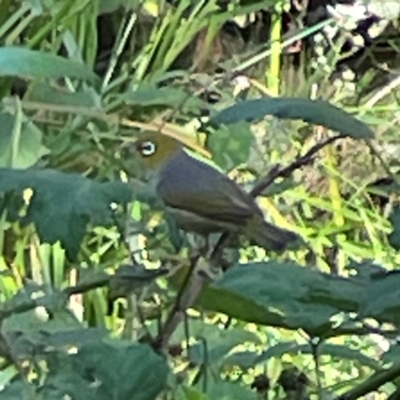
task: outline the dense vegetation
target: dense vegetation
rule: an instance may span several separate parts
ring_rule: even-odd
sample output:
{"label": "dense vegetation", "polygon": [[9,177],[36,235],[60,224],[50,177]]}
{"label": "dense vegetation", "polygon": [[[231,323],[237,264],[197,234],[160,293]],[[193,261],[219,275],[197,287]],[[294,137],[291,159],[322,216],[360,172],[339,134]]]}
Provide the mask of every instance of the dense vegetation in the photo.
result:
{"label": "dense vegetation", "polygon": [[[397,272],[400,244],[398,119],[399,9],[393,4],[388,9],[374,2],[353,20],[329,1],[105,0],[34,1],[2,0],[0,10],[0,399],[113,399],[117,400],[190,399],[400,399],[400,348],[397,341],[400,327],[400,276]],[[242,241],[229,247],[225,236],[210,236],[207,252],[202,238],[185,234],[154,208],[156,199],[147,192],[139,171],[123,149],[144,131],[155,131],[178,139],[245,187],[274,223],[300,233],[307,245],[279,256]]]}

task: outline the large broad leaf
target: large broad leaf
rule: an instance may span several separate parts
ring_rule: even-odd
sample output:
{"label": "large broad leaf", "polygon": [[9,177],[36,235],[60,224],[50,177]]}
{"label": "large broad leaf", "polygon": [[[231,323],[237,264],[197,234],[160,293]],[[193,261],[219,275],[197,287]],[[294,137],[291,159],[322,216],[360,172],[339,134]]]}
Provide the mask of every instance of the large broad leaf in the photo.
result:
{"label": "large broad leaf", "polygon": [[360,312],[360,317],[365,318],[374,318],[382,323],[386,322],[395,324],[400,327],[400,271],[394,271],[370,276],[369,283],[366,293],[366,300],[362,305]]}
{"label": "large broad leaf", "polygon": [[42,133],[36,125],[30,121],[24,121],[18,122],[16,117],[6,112],[1,112],[0,117],[0,167],[12,166],[14,168],[27,168],[33,165],[44,155],[49,152],[42,144]]}
{"label": "large broad leaf", "polygon": [[269,261],[265,263],[260,263],[237,265],[230,269],[221,280],[205,289],[199,300],[199,305],[207,309],[224,313],[234,318],[265,325],[296,329],[300,328],[315,336],[331,336],[352,333],[366,333],[369,331],[351,320],[351,315],[357,315],[357,320],[372,318],[382,323],[390,323],[400,326],[400,273],[396,271],[389,271],[367,262],[351,266],[355,276],[345,278],[310,270],[292,262]]}
{"label": "large broad leaf", "polygon": [[128,186],[120,182],[111,182],[101,183],[88,179],[77,174],[68,174],[49,169],[41,170],[14,170],[0,168],[0,211],[6,207],[14,212],[15,218],[15,204],[10,201],[9,194],[13,193],[20,194],[26,189],[31,189],[33,193],[28,206],[26,216],[20,218],[25,223],[33,223],[41,241],[53,244],[59,241],[66,250],[69,258],[74,259],[79,251],[80,245],[89,224],[93,226],[110,226],[114,223],[111,203],[126,204],[131,200],[131,191]]}
{"label": "large broad leaf", "polygon": [[395,207],[390,215],[389,219],[393,228],[392,232],[389,236],[389,242],[393,248],[397,250],[397,251],[400,250],[400,207]]}
{"label": "large broad leaf", "polygon": [[166,382],[169,371],[166,362],[149,347],[141,344],[133,344],[115,340],[99,341],[85,345],[78,350],[77,354],[69,354],[62,352],[50,352],[43,358],[47,363],[48,374],[43,381],[37,381],[33,384],[13,382],[1,392],[1,399],[31,398],[33,393],[40,393],[40,399],[57,400],[65,398],[70,398],[76,400],[155,400],[166,387]]}
{"label": "large broad leaf", "polygon": [[53,54],[20,47],[0,47],[0,76],[16,76],[27,79],[34,78],[58,78],[65,77],[78,78],[88,80],[95,80],[96,76],[92,71],[82,64]]}
{"label": "large broad leaf", "polygon": [[342,312],[357,312],[364,299],[365,284],[354,279],[348,279],[313,271],[291,262],[280,263],[275,261],[269,262],[235,266],[228,271],[220,281],[206,289],[200,299],[200,304],[210,310],[221,312],[238,319],[259,324],[283,327],[293,329],[301,328],[314,335],[329,334],[334,323],[330,318]]}
{"label": "large broad leaf", "polygon": [[35,309],[24,313],[12,315],[3,322],[1,329],[1,333],[7,346],[8,351],[15,357],[22,358],[44,354],[49,350],[62,349],[70,347],[78,348],[83,345],[94,341],[98,341],[106,335],[106,330],[98,328],[83,328],[68,310],[58,311],[52,315],[51,319],[46,320],[48,317],[46,311],[39,309]]}
{"label": "large broad leaf", "polygon": [[16,380],[12,381],[12,383],[8,385],[2,390],[0,390],[1,399],[4,400],[26,399],[30,397],[32,394],[32,390],[26,380],[20,380]]}
{"label": "large broad leaf", "polygon": [[210,123],[215,124],[233,124],[242,121],[252,122],[263,118],[268,115],[283,119],[300,119],[304,121],[323,126],[353,138],[360,139],[373,138],[375,133],[366,125],[345,111],[334,106],[328,102],[320,100],[313,100],[305,98],[287,98],[283,97],[279,98],[264,97],[262,98],[249,100],[241,102],[225,109],[214,116],[210,119]]}
{"label": "large broad leaf", "polygon": [[91,376],[97,381],[97,393],[100,399],[137,400],[154,400],[166,386],[166,382],[169,371],[166,361],[158,355],[147,345],[126,343],[116,340],[104,342],[91,343],[85,346],[78,352],[76,358],[86,370],[91,372]]}

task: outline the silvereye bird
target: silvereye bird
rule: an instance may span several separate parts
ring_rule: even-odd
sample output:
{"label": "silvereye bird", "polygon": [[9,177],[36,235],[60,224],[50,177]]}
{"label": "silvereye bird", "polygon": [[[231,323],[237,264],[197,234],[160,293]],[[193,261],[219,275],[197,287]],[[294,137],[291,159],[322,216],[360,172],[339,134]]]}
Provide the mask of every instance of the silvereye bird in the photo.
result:
{"label": "silvereye bird", "polygon": [[247,193],[235,182],[210,165],[189,155],[179,141],[165,135],[154,133],[148,133],[134,143],[134,151],[138,153],[144,167],[152,171],[156,180],[155,185],[156,191],[166,207],[166,211],[171,213],[176,219],[177,224],[183,231],[199,233],[205,235],[212,233],[225,231],[244,234],[253,242],[266,249],[281,252],[287,248],[296,246],[302,242],[298,235],[290,231],[280,228],[265,221],[263,214],[253,198]]}

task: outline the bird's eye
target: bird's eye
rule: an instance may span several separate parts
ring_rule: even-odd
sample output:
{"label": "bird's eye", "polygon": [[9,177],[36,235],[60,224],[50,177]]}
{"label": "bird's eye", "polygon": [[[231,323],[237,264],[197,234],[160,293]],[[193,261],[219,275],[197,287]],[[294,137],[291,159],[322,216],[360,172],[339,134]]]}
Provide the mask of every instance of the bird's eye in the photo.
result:
{"label": "bird's eye", "polygon": [[140,147],[140,151],[143,156],[150,156],[154,154],[156,150],[156,146],[154,142],[148,141],[144,142],[143,142]]}

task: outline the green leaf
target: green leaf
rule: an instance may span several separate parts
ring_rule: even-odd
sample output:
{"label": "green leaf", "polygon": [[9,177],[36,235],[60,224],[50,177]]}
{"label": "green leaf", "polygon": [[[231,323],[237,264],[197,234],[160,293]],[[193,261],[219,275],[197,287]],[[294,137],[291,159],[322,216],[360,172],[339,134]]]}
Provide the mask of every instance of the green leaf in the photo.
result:
{"label": "green leaf", "polygon": [[365,300],[360,311],[360,318],[374,318],[380,322],[393,323],[400,327],[400,271],[396,270],[371,276],[368,287],[366,290]]}
{"label": "green leaf", "polygon": [[400,207],[395,207],[392,211],[389,217],[389,220],[393,228],[393,230],[389,236],[388,239],[390,244],[395,250],[399,251],[400,249]]}
{"label": "green leaf", "polygon": [[351,262],[348,268],[352,273],[356,281],[364,286],[364,301],[360,304],[360,308],[358,314],[358,318],[373,318],[382,323],[388,323],[400,326],[400,271],[396,270],[390,271],[370,261],[365,261],[359,263]]}
{"label": "green leaf", "polygon": [[16,76],[27,79],[36,78],[36,79],[51,78],[55,79],[63,77],[79,78],[92,81],[97,79],[96,75],[84,65],[53,54],[20,47],[0,47],[0,76]]}
{"label": "green leaf", "polygon": [[179,88],[167,87],[157,87],[156,85],[149,83],[143,83],[136,90],[125,93],[122,97],[122,100],[129,105],[136,105],[144,107],[157,106],[175,107],[192,108],[198,108],[207,106],[206,103],[197,97],[191,95]]}
{"label": "green leaf", "polygon": [[118,182],[111,182],[101,183],[88,179],[77,174],[68,174],[49,169],[39,170],[22,170],[0,169],[0,207],[4,201],[4,195],[13,191],[20,193],[24,190],[30,188],[33,192],[27,210],[26,217],[21,217],[21,221],[25,223],[34,223],[41,242],[53,244],[59,241],[66,250],[68,258],[74,259],[77,255],[89,224],[93,226],[112,226],[114,222],[111,203],[126,204],[131,200],[131,190],[128,185]]}
{"label": "green leaf", "polygon": [[96,107],[100,108],[100,97],[96,93],[92,93],[88,91],[82,92],[70,92],[65,89],[63,90],[53,87],[48,84],[41,82],[37,82],[29,87],[29,91],[24,98],[29,101],[47,103],[55,105],[62,105],[78,107]]}
{"label": "green leaf", "polygon": [[[0,167],[6,167],[12,165],[13,168],[27,168],[33,166],[41,157],[50,151],[42,145],[42,133],[36,125],[30,121],[24,120],[20,123],[19,136],[14,132],[15,126],[18,130],[18,122],[15,116],[3,111],[0,115],[0,124],[1,128],[0,133]],[[17,140],[14,139],[14,134],[17,138]]]}
{"label": "green leaf", "polygon": [[28,399],[32,398],[33,390],[30,389],[30,385],[24,380],[15,380],[9,384],[2,390],[0,390],[0,395],[2,400]]}
{"label": "green leaf", "polygon": [[204,393],[192,387],[184,386],[183,385],[182,390],[183,392],[186,400],[210,400],[210,398]]}
{"label": "green leaf", "polygon": [[383,354],[381,358],[384,363],[388,363],[397,364],[400,362],[400,344],[396,342],[396,344],[391,345],[389,349]]}
{"label": "green leaf", "polygon": [[[322,355],[329,355],[338,359],[345,359],[355,361],[362,365],[367,366],[373,369],[380,369],[380,364],[376,360],[361,353],[359,350],[353,349],[347,346],[325,343],[318,347],[318,353]],[[307,352],[311,354],[311,348],[309,348]],[[306,351],[302,352],[306,354]]]}
{"label": "green leaf", "polygon": [[210,119],[210,123],[215,124],[233,124],[242,121],[252,122],[263,118],[268,115],[283,119],[300,119],[307,122],[323,126],[355,139],[360,139],[373,138],[374,134],[372,130],[362,122],[343,110],[334,106],[328,102],[321,100],[313,100],[305,98],[292,98],[286,97],[276,98],[264,97],[262,98],[249,100],[238,103],[218,113]]}
{"label": "green leaf", "polygon": [[304,346],[292,341],[288,342],[282,342],[272,346],[267,349],[267,350],[260,354],[256,360],[256,364],[264,363],[270,359],[275,357],[276,358],[281,358],[285,354],[298,354]]}
{"label": "green leaf", "polygon": [[331,318],[335,315],[342,312],[356,312],[364,300],[364,285],[351,278],[344,278],[310,270],[292,262],[286,262],[268,261],[270,262],[237,265],[227,271],[221,280],[206,289],[200,299],[200,304],[209,310],[217,311],[241,320],[266,325],[296,329],[301,328],[313,335],[320,335],[329,333],[333,325]]}
{"label": "green leaf", "polygon": [[105,342],[92,343],[85,346],[77,353],[77,358],[98,382],[99,390],[108,394],[108,399],[129,400],[154,400],[166,386],[166,382],[169,371],[168,364],[147,345],[127,343],[115,340],[109,340]]}
{"label": "green leaf", "polygon": [[191,347],[190,352],[190,361],[195,364],[199,365],[204,363],[210,365],[219,361],[223,358],[235,347],[247,343],[252,343],[261,344],[259,337],[253,333],[240,328],[225,330],[221,330],[217,328],[212,333],[209,331],[204,335],[204,339],[197,344]]}
{"label": "green leaf", "polygon": [[86,343],[100,340],[106,333],[105,329],[95,328],[83,328],[79,322],[71,312],[63,307],[60,301],[65,302],[65,297],[58,292],[48,295],[44,294],[45,287],[31,292],[29,296],[23,296],[25,289],[21,291],[1,307],[0,311],[17,309],[31,303],[31,299],[35,298],[36,304],[45,305],[47,310],[51,311],[51,319],[46,311],[38,308],[33,308],[29,311],[13,314],[4,320],[1,326],[1,335],[7,343],[9,349],[14,356],[27,356],[31,354],[41,355],[47,348],[58,349],[63,349],[69,346],[79,347]]}
{"label": "green leaf", "polygon": [[47,369],[48,373],[43,382],[39,387],[14,383],[7,386],[5,391],[1,392],[1,397],[8,398],[2,395],[7,394],[10,398],[33,398],[24,394],[41,393],[40,398],[48,400],[56,400],[68,397],[77,400],[107,400],[111,399],[120,400],[155,400],[162,390],[166,389],[166,382],[169,371],[167,363],[147,345],[126,343],[118,340],[108,340],[102,341],[98,340],[82,346],[76,353],[55,352],[51,350],[40,357],[47,362]]}
{"label": "green leaf", "polygon": [[39,389],[43,399],[50,400],[55,400],[65,398],[70,398],[76,400],[102,400],[107,398],[101,395],[103,394],[91,385],[91,378],[84,366],[74,355],[60,352],[50,352],[45,359],[47,362],[48,373],[43,383]]}
{"label": "green leaf", "polygon": [[78,400],[102,400],[102,397],[100,396],[90,387],[89,382],[86,381],[72,369],[67,370],[63,366],[60,370],[58,367],[55,374],[53,370],[46,378],[44,384],[40,389],[41,398],[47,400],[57,400],[67,398]]}
{"label": "green leaf", "polygon": [[231,366],[238,367],[244,370],[249,369],[255,367],[257,363],[257,359],[259,356],[258,352],[252,351],[238,351],[240,352],[235,352],[228,355],[224,360],[224,366]]}
{"label": "green leaf", "polygon": [[215,162],[226,170],[232,169],[233,168],[248,161],[250,156],[250,150],[254,139],[248,123],[244,122],[240,122],[228,127],[226,126],[222,127],[208,137],[207,144],[213,155],[213,159]]}

